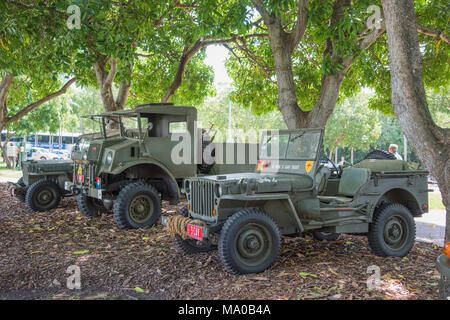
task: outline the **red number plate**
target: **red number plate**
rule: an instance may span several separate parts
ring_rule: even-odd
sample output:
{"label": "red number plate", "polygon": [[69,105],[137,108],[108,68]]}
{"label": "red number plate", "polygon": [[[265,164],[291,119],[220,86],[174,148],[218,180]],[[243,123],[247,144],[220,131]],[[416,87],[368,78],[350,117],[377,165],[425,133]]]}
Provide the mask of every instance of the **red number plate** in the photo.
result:
{"label": "red number plate", "polygon": [[187,227],[187,232],[188,236],[194,239],[202,241],[203,239],[203,232],[202,228],[197,226],[188,224]]}

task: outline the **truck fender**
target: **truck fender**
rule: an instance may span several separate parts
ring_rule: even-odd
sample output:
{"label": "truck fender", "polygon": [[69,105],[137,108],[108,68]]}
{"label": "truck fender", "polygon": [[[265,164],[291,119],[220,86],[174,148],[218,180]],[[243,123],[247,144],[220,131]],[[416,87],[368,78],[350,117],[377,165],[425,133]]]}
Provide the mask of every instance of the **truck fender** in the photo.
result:
{"label": "truck fender", "polygon": [[181,196],[181,192],[179,187],[174,176],[165,165],[158,161],[153,159],[154,160],[141,160],[131,161],[126,164],[127,165],[120,166],[116,169],[110,172],[110,174],[116,175],[120,174],[129,169],[136,166],[143,165],[153,165],[158,167],[171,179],[169,179],[172,187],[177,193],[179,199]]}

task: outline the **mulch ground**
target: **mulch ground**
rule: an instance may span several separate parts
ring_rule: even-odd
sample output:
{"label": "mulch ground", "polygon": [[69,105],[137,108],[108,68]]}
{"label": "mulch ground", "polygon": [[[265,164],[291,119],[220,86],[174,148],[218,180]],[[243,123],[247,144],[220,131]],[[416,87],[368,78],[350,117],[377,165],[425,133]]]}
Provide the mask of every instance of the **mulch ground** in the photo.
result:
{"label": "mulch ground", "polygon": [[[100,218],[83,217],[77,208],[75,198],[65,198],[58,209],[43,213],[32,213],[21,203],[9,195],[5,184],[0,184],[0,299],[437,299],[439,275],[435,267],[435,260],[442,250],[436,245],[418,242],[405,258],[383,258],[374,256],[369,249],[366,237],[342,235],[339,240],[332,242],[320,242],[307,238],[284,238],[280,258],[270,269],[260,274],[235,276],[227,273],[220,261],[217,252],[194,255],[183,255],[176,248],[164,227],[158,224],[152,228],[136,230],[121,230],[117,228],[111,215],[105,215]],[[66,271],[71,264],[79,266],[81,273],[81,290],[68,290],[66,284],[71,274]],[[374,272],[371,266],[379,266],[381,281],[379,289],[368,289],[367,280]],[[170,206],[164,202],[163,215],[173,215],[180,206]]]}

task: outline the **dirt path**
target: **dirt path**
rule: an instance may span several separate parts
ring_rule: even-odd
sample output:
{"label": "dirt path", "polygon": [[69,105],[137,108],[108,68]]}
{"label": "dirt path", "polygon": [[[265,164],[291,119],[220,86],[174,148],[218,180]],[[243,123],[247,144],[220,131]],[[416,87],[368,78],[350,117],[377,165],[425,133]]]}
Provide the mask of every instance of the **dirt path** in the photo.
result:
{"label": "dirt path", "polygon": [[[24,204],[19,203],[8,195],[4,184],[0,184],[0,299],[226,299],[436,299],[438,290],[438,274],[433,263],[441,251],[437,245],[418,242],[406,258],[382,258],[374,256],[370,251],[365,236],[343,236],[340,240],[332,242],[318,242],[308,238],[285,238],[280,257],[273,267],[263,273],[255,275],[236,276],[227,274],[216,253],[186,256],[177,251],[170,237],[160,224],[150,229],[132,230],[119,230],[109,214],[96,219],[83,217],[76,207],[75,198],[64,199],[60,208],[46,213],[30,213]],[[74,265],[80,267],[81,279],[81,290],[69,290],[66,285],[68,277],[67,268]],[[369,266],[379,266],[382,284],[378,290],[368,290],[366,282],[371,273],[367,272]],[[173,215],[177,208],[164,203],[164,215]]]}

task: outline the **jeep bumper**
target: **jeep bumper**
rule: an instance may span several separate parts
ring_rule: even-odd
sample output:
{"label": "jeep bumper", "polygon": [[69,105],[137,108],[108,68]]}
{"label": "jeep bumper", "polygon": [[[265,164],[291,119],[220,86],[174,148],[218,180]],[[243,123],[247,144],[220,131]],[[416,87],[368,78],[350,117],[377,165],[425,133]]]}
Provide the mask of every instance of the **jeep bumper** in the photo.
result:
{"label": "jeep bumper", "polygon": [[[207,241],[212,243],[215,244],[218,240],[214,233],[212,232],[211,231],[209,227],[201,226],[192,223],[188,223],[186,227],[187,229],[187,235],[191,238],[200,241]],[[167,226],[167,219],[170,218],[166,216],[162,216],[161,219],[161,223],[163,226]]]}

